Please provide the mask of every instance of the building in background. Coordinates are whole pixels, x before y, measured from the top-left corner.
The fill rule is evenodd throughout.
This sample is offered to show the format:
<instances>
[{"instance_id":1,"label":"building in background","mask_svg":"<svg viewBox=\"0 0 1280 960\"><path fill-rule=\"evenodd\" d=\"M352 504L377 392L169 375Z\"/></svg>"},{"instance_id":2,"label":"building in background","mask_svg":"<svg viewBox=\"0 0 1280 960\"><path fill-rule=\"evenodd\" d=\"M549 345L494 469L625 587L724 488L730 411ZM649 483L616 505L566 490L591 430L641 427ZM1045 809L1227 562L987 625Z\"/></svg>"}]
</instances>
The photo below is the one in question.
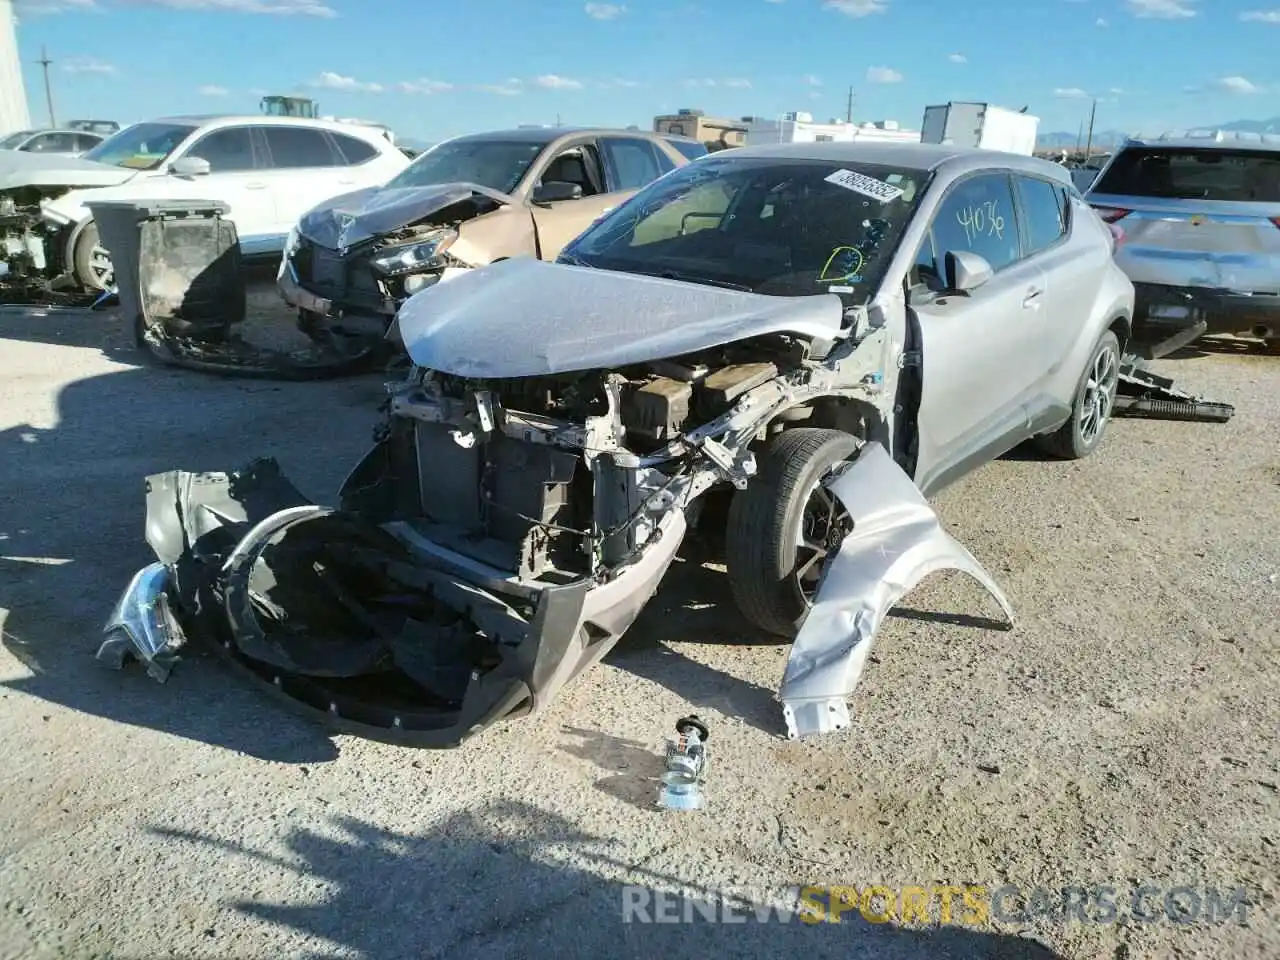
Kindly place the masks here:
<instances>
[{"instance_id":1,"label":"building in background","mask_svg":"<svg viewBox=\"0 0 1280 960\"><path fill-rule=\"evenodd\" d=\"M723 118L707 117L702 110L684 108L673 114L654 116L653 132L686 137L701 141L710 151L745 145L746 128L743 121Z\"/></svg>"},{"instance_id":2,"label":"building in background","mask_svg":"<svg viewBox=\"0 0 1280 960\"><path fill-rule=\"evenodd\" d=\"M827 122L816 122L808 112L794 111L775 119L759 117L744 118L743 122L746 127L745 144L754 146L775 143L848 142L872 140L903 142L920 142L919 131L902 130L896 121L885 120L857 123L833 118Z\"/></svg>"},{"instance_id":3,"label":"building in background","mask_svg":"<svg viewBox=\"0 0 1280 960\"><path fill-rule=\"evenodd\" d=\"M0 136L19 130L28 129L31 125L16 36L16 19L13 0L0 0Z\"/></svg>"}]
</instances>

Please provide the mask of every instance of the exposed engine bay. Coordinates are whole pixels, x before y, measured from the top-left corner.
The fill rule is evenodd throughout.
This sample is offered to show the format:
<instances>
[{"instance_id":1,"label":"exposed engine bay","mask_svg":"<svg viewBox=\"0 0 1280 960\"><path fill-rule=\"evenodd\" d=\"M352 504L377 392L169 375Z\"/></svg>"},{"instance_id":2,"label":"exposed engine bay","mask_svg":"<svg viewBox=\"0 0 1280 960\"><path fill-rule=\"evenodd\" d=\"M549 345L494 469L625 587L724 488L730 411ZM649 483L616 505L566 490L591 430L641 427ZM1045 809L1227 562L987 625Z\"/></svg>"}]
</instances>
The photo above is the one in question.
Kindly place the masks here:
<instances>
[{"instance_id":1,"label":"exposed engine bay","mask_svg":"<svg viewBox=\"0 0 1280 960\"><path fill-rule=\"evenodd\" d=\"M159 561L135 577L111 621L99 657L118 666L134 657L165 680L189 635L197 635L248 675L338 730L415 746L451 747L493 722L534 710L610 649L655 593L712 487L745 488L756 471L754 444L799 422L837 424L868 438L844 483L874 474L884 496L917 499L910 526L892 529L934 544L927 571L949 564L982 575L975 560L937 526L920 527L933 513L881 444L889 407L880 376L891 350L887 329L864 331L818 353L806 338L771 334L667 359L610 368L524 377L475 378L414 367L405 381L391 384L373 447L343 483L337 510L314 505L290 485L269 460L232 474L166 473L148 477L148 539ZM814 651L849 639L829 631L794 648L790 676L802 693L784 702L789 733L798 737L840 728L846 692L823 684L823 673L844 677ZM875 563L915 562L910 550Z\"/></svg>"},{"instance_id":2,"label":"exposed engine bay","mask_svg":"<svg viewBox=\"0 0 1280 960\"><path fill-rule=\"evenodd\" d=\"M67 192L67 187L24 186L0 192L0 303L39 303L78 304L92 299L80 290L62 256L66 228L56 226L43 217L41 202Z\"/></svg>"}]
</instances>

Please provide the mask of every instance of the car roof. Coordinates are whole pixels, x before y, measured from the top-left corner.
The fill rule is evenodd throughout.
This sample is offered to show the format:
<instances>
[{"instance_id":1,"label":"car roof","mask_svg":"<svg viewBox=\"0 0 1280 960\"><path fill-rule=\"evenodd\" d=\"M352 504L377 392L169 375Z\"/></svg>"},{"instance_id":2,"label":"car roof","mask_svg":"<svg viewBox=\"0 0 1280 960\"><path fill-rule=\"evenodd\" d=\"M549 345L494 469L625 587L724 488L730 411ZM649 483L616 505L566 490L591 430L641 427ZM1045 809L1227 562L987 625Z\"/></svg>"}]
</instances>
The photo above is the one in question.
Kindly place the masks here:
<instances>
[{"instance_id":1,"label":"car roof","mask_svg":"<svg viewBox=\"0 0 1280 960\"><path fill-rule=\"evenodd\" d=\"M261 114L181 114L158 117L142 122L157 123L187 124L193 126L247 124L293 126L317 128L339 133L349 133L353 131L362 131L382 141L386 139L382 132L382 127L357 123L350 123L333 120L272 116Z\"/></svg>"},{"instance_id":2,"label":"car roof","mask_svg":"<svg viewBox=\"0 0 1280 960\"><path fill-rule=\"evenodd\" d=\"M1129 138L1120 149L1132 147L1143 147L1177 149L1206 149L1275 151L1280 150L1280 135L1216 129L1203 129L1180 132L1167 132L1155 138Z\"/></svg>"},{"instance_id":3,"label":"car roof","mask_svg":"<svg viewBox=\"0 0 1280 960\"><path fill-rule=\"evenodd\" d=\"M714 154L715 158L744 157L774 157L835 162L867 163L933 172L940 171L955 175L992 168L1020 170L1065 182L1069 181L1069 174L1060 164L1030 156L987 149L960 147L951 145L888 141L855 140L843 142L791 143L731 148Z\"/></svg>"},{"instance_id":4,"label":"car roof","mask_svg":"<svg viewBox=\"0 0 1280 960\"><path fill-rule=\"evenodd\" d=\"M100 136L104 135L93 131L83 130L78 128L56 127L49 127L47 128L35 128L25 131L14 131L26 133L32 136L51 133L62 133L78 135Z\"/></svg>"},{"instance_id":5,"label":"car roof","mask_svg":"<svg viewBox=\"0 0 1280 960\"><path fill-rule=\"evenodd\" d=\"M650 131L603 127L577 126L573 127L523 127L461 135L450 139L454 142L498 140L512 142L550 143L558 139L588 134L595 135L603 134L651 139L657 137L664 139L687 139L663 134L656 134Z\"/></svg>"}]
</instances>

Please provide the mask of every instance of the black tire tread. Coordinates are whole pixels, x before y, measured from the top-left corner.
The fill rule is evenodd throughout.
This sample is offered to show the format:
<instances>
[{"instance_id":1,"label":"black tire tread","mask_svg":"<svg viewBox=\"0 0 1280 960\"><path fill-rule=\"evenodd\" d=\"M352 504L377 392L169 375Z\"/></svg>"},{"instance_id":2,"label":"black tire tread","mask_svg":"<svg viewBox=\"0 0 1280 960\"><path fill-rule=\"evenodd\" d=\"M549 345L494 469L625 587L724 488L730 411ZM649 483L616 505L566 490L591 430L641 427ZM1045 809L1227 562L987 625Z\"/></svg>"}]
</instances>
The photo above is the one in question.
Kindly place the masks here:
<instances>
[{"instance_id":1,"label":"black tire tread","mask_svg":"<svg viewBox=\"0 0 1280 960\"><path fill-rule=\"evenodd\" d=\"M726 560L730 590L741 614L763 631L783 638L795 635L796 616L786 598L787 583L779 581L777 573L784 563L780 555L793 514L793 500L803 481L807 485L814 463L826 458L824 451L836 452L827 465L846 459L856 451L859 442L852 435L836 430L817 428L792 428L775 437L757 457L758 472L745 490L736 491L730 505L726 528Z\"/></svg>"},{"instance_id":2,"label":"black tire tread","mask_svg":"<svg viewBox=\"0 0 1280 960\"><path fill-rule=\"evenodd\" d=\"M1082 371L1073 400L1070 417L1058 430L1034 438L1035 446L1048 455L1057 459L1070 460L1080 459L1092 452L1093 449L1082 451L1077 444L1076 430L1078 419L1078 409L1084 397L1084 388L1096 357L1102 347L1109 339L1113 342L1118 360L1121 354L1119 340L1113 330L1107 330L1102 334L1089 355L1085 369Z\"/></svg>"}]
</instances>

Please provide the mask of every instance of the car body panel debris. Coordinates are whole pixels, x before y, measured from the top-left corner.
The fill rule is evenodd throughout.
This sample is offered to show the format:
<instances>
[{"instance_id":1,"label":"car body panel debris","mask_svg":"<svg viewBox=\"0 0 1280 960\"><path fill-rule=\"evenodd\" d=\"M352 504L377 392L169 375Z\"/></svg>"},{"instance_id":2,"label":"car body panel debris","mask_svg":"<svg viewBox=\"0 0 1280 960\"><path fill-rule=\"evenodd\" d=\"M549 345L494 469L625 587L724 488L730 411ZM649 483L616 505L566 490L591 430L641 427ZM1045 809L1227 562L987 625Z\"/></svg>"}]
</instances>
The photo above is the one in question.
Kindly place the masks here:
<instances>
[{"instance_id":1,"label":"car body panel debris","mask_svg":"<svg viewBox=\"0 0 1280 960\"><path fill-rule=\"evenodd\" d=\"M860 679L877 631L888 611L928 574L945 569L957 569L972 576L996 599L1011 628L1014 611L1000 588L969 551L943 529L932 508L881 445L873 443L864 446L858 457L828 482L829 489L847 508L854 524L826 568L813 605L792 646L780 691L789 738L795 738L842 729L849 725L847 699Z\"/></svg>"},{"instance_id":2,"label":"car body panel debris","mask_svg":"<svg viewBox=\"0 0 1280 960\"><path fill-rule=\"evenodd\" d=\"M1012 214L970 248L953 204L1011 204L1017 176L1055 202L1071 199L1066 170L1032 158L948 147L819 143L726 151L671 171L587 229L551 265L526 257L469 270L414 294L396 320L413 366L389 391L371 449L347 476L333 508L314 505L263 460L233 475L174 472L149 477L147 538L172 575L166 593L176 621L255 679L338 729L417 746L450 747L499 720L542 708L559 689L605 655L653 596L690 530L723 544L730 588L741 611L760 631L798 641L785 694L795 732L823 729L807 704L830 706L851 688L872 633L889 606L927 572L949 566L968 571L1008 606L976 561L942 531L922 498L1028 438L1042 438L1059 457L1082 458L1098 448L1113 403L1133 288L1111 260L1111 234L1079 199L1073 202L1072 230L1051 260L1072 267L1060 277L1035 256L997 272L991 262L1029 249ZM946 241L929 269L922 275L920 250ZM1051 327L1028 322L1042 310L1054 317ZM729 510L707 509L710 494Z\"/></svg>"},{"instance_id":3,"label":"car body panel debris","mask_svg":"<svg viewBox=\"0 0 1280 960\"><path fill-rule=\"evenodd\" d=\"M1121 367L1114 416L1120 417L1225 423L1234 415L1234 407L1230 404L1209 401L1174 388L1172 379L1159 376L1146 369L1141 358L1128 357Z\"/></svg>"}]
</instances>

